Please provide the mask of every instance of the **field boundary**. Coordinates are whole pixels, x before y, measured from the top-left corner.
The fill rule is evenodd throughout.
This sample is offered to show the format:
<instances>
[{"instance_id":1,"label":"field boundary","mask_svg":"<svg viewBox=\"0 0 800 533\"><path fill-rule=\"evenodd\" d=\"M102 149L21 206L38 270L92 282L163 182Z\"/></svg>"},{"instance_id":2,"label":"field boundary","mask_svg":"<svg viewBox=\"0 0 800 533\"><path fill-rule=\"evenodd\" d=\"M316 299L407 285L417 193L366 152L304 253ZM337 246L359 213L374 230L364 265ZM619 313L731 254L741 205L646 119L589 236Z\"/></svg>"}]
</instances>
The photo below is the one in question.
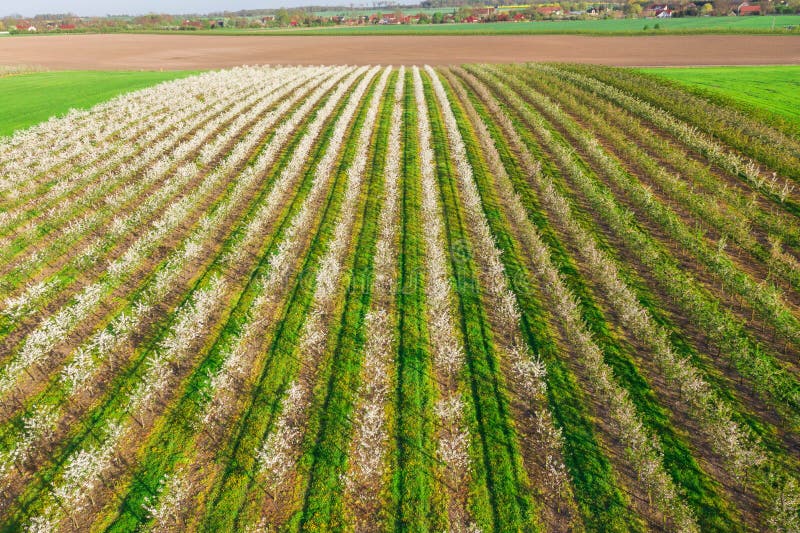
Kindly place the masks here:
<instances>
[{"instance_id":1,"label":"field boundary","mask_svg":"<svg viewBox=\"0 0 800 533\"><path fill-rule=\"evenodd\" d=\"M6 39L0 51L0 65L24 63L54 70L191 70L263 64L332 65L346 63L362 65L413 64L448 65L467 63L572 62L621 66L658 66L800 64L800 36L734 35L664 35L630 36L621 41L613 36L557 35L398 35L391 39L380 36L306 36L303 40L292 36L234 36L131 34L52 35L46 38Z\"/></svg>"}]
</instances>

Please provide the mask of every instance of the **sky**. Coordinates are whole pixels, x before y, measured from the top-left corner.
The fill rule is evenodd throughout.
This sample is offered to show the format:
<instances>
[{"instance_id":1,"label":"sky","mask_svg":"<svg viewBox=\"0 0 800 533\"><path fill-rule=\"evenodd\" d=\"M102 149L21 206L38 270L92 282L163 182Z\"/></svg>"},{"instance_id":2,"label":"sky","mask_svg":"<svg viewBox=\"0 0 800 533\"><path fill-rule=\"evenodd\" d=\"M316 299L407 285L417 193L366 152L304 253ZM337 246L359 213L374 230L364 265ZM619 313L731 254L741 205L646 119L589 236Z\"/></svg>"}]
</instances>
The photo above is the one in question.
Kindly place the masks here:
<instances>
[{"instance_id":1,"label":"sky","mask_svg":"<svg viewBox=\"0 0 800 533\"><path fill-rule=\"evenodd\" d=\"M115 0L111 1L105 0L0 0L0 16L19 14L26 16L45 13L64 13L69 12L84 16L95 16L127 14L135 15L153 12L162 13L203 13L230 10L287 7L315 4L316 5L330 4L337 5L349 5L351 1L339 0Z\"/></svg>"}]
</instances>

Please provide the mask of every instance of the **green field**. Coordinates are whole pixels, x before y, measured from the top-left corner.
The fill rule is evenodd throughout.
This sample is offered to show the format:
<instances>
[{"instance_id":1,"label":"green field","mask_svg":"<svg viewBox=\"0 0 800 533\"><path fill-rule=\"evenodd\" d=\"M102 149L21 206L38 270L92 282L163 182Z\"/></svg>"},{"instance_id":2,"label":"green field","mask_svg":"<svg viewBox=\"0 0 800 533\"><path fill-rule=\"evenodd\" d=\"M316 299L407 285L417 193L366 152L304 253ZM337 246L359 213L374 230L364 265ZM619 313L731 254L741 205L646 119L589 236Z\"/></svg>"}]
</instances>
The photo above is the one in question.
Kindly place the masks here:
<instances>
[{"instance_id":1,"label":"green field","mask_svg":"<svg viewBox=\"0 0 800 533\"><path fill-rule=\"evenodd\" d=\"M66 112L73 108L78 109L87 108L121 94L140 89L165 81L188 76L194 73L189 71L156 72L150 71L132 72L64 71L62 72L42 72L0 77L0 100L3 104L0 108L0 136L10 134L19 129L25 128Z\"/></svg>"},{"instance_id":2,"label":"green field","mask_svg":"<svg viewBox=\"0 0 800 533\"><path fill-rule=\"evenodd\" d=\"M406 34L410 35L493 34L503 35L514 34L599 34L640 35L644 33L659 34L669 33L682 34L727 33L742 33L759 34L763 33L800 34L800 15L784 15L779 16L729 17L690 17L665 20L647 19L629 19L538 21L514 23L506 22L476 24L460 23L433 25L372 25L368 26L283 29L258 29L250 30L238 29L210 30L191 33L229 35L235 34L304 35L385 35ZM441 8L441 12L449 12L451 9ZM658 30L652 29L656 23L660 26Z\"/></svg>"},{"instance_id":3,"label":"green field","mask_svg":"<svg viewBox=\"0 0 800 533\"><path fill-rule=\"evenodd\" d=\"M783 118L800 131L800 66L747 66L745 67L703 67L642 69L647 72L676 81L707 95L716 95L731 99L757 111L762 110Z\"/></svg>"}]
</instances>

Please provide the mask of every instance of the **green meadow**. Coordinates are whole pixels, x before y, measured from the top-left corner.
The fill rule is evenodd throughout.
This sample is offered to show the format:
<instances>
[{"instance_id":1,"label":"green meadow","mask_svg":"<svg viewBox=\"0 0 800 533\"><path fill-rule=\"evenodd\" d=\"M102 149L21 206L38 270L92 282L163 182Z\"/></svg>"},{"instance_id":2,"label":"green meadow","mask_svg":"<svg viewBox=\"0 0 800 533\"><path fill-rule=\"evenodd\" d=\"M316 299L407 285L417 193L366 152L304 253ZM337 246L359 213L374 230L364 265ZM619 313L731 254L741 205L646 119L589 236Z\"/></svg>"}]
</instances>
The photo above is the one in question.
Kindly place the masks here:
<instances>
[{"instance_id":1,"label":"green meadow","mask_svg":"<svg viewBox=\"0 0 800 533\"><path fill-rule=\"evenodd\" d=\"M758 114L771 114L787 122L800 132L800 66L748 66L744 67L699 67L642 69L647 72L678 82L699 93L734 103Z\"/></svg>"}]
</instances>

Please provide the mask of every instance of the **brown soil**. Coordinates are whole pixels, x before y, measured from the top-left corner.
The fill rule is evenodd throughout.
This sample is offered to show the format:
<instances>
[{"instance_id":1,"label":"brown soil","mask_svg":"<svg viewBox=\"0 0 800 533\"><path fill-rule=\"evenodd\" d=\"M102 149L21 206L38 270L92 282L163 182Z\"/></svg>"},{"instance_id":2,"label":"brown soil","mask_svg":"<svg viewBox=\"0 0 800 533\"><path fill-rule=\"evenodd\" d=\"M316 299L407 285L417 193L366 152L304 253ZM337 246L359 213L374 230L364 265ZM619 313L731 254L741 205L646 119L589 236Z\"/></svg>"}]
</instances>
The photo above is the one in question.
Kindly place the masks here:
<instances>
[{"instance_id":1,"label":"brown soil","mask_svg":"<svg viewBox=\"0 0 800 533\"><path fill-rule=\"evenodd\" d=\"M800 37L790 36L727 35L602 37L567 35L478 36L208 36L111 34L107 35L65 35L4 39L0 52L0 64L25 64L57 69L197 69L230 67L245 64L455 64L469 62L562 61L627 66L705 65L800 64Z\"/></svg>"}]
</instances>

